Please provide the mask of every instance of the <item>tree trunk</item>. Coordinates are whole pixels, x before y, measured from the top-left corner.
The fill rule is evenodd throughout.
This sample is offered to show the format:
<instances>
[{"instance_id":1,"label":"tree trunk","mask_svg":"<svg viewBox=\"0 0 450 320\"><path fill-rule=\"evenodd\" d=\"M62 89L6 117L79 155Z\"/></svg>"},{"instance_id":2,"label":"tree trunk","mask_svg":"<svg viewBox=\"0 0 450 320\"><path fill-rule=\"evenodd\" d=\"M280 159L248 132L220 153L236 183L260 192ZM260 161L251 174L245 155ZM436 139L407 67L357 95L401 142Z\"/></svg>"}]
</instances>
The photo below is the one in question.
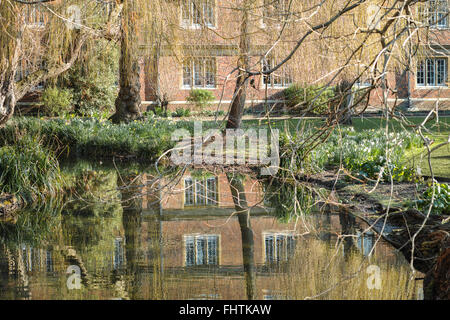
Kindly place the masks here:
<instances>
[{"instance_id":1,"label":"tree trunk","mask_svg":"<svg viewBox=\"0 0 450 320\"><path fill-rule=\"evenodd\" d=\"M134 1L125 0L123 8L122 17L121 44L120 67L120 82L119 80L120 89L115 102L115 114L111 117L112 123L129 122L140 117L141 98L140 97L140 78L139 74L140 70L138 54L137 21L137 9Z\"/></svg>"},{"instance_id":2,"label":"tree trunk","mask_svg":"<svg viewBox=\"0 0 450 320\"><path fill-rule=\"evenodd\" d=\"M354 94L352 91L352 84L344 79L338 86L338 92L339 106L337 111L338 113L338 120L340 124L347 125L352 125L352 119L354 98Z\"/></svg>"},{"instance_id":3,"label":"tree trunk","mask_svg":"<svg viewBox=\"0 0 450 320\"><path fill-rule=\"evenodd\" d=\"M244 185L238 178L233 176L231 173L227 173L227 178L229 182L235 208L237 214L241 232L242 248L243 261L246 290L247 300L254 300L256 297L256 269L254 257L254 235L250 221L250 211L246 197Z\"/></svg>"},{"instance_id":4,"label":"tree trunk","mask_svg":"<svg viewBox=\"0 0 450 320\"><path fill-rule=\"evenodd\" d=\"M0 127L2 127L12 116L15 110L16 100L14 92L14 85L13 80L7 78L5 82L0 79Z\"/></svg>"},{"instance_id":5,"label":"tree trunk","mask_svg":"<svg viewBox=\"0 0 450 320\"><path fill-rule=\"evenodd\" d=\"M227 123L226 128L233 129L240 128L245 105L248 80L246 72L249 68L250 63L249 59L250 39L248 21L248 10L249 2L245 3L243 8L239 49L239 55L238 66L239 70L234 93L234 98L232 101L231 107Z\"/></svg>"}]
</instances>

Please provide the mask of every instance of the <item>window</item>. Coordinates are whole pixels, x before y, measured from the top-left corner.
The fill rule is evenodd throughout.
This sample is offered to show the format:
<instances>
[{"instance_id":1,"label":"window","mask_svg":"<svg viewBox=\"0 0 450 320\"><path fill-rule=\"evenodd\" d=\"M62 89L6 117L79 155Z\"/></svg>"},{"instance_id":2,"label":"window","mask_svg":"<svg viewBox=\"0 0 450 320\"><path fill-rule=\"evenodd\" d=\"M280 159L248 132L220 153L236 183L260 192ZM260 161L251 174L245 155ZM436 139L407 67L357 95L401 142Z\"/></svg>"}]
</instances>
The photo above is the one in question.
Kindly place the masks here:
<instances>
[{"instance_id":1,"label":"window","mask_svg":"<svg viewBox=\"0 0 450 320\"><path fill-rule=\"evenodd\" d=\"M184 237L185 245L185 262L186 266L205 265L218 265L219 235L187 235Z\"/></svg>"},{"instance_id":2,"label":"window","mask_svg":"<svg viewBox=\"0 0 450 320\"><path fill-rule=\"evenodd\" d=\"M374 246L375 242L375 236L373 232L367 232L363 234L361 234L358 230L357 234L358 238L357 239L357 245L358 249L362 252L364 256L368 256Z\"/></svg>"},{"instance_id":3,"label":"window","mask_svg":"<svg viewBox=\"0 0 450 320\"><path fill-rule=\"evenodd\" d=\"M124 251L123 238L119 237L115 239L114 240L114 245L113 262L113 266L114 270L119 269L123 266L124 262Z\"/></svg>"},{"instance_id":4,"label":"window","mask_svg":"<svg viewBox=\"0 0 450 320\"><path fill-rule=\"evenodd\" d=\"M286 65L282 65L279 69L272 73L267 75L263 75L263 85L269 87L280 87L278 88L289 87L293 82L293 81L290 69ZM274 58L269 58L263 60L262 70L265 71L269 70L278 64Z\"/></svg>"},{"instance_id":5,"label":"window","mask_svg":"<svg viewBox=\"0 0 450 320\"><path fill-rule=\"evenodd\" d=\"M215 88L216 68L216 62L215 58L192 58L186 60L183 64L183 87L188 88Z\"/></svg>"},{"instance_id":6,"label":"window","mask_svg":"<svg viewBox=\"0 0 450 320\"><path fill-rule=\"evenodd\" d=\"M39 5L28 5L26 11L27 9L26 15L27 13L26 19L26 23L27 25L36 26L43 26L45 23L45 16L41 6Z\"/></svg>"},{"instance_id":7,"label":"window","mask_svg":"<svg viewBox=\"0 0 450 320\"><path fill-rule=\"evenodd\" d=\"M264 233L265 257L266 263L271 263L276 262L287 261L294 254L295 250L296 240L295 242L294 234L290 233Z\"/></svg>"},{"instance_id":8,"label":"window","mask_svg":"<svg viewBox=\"0 0 450 320\"><path fill-rule=\"evenodd\" d=\"M444 28L448 28L448 0L432 0L427 2L425 6L419 7L419 11L420 19L423 23L427 24L431 27Z\"/></svg>"},{"instance_id":9,"label":"window","mask_svg":"<svg viewBox=\"0 0 450 320\"><path fill-rule=\"evenodd\" d=\"M193 179L190 177L185 178L185 203L184 201L185 206L195 206L193 205L202 206L211 206L217 205L218 201L217 185L217 181L215 177L208 178L204 179Z\"/></svg>"},{"instance_id":10,"label":"window","mask_svg":"<svg viewBox=\"0 0 450 320\"><path fill-rule=\"evenodd\" d=\"M182 26L187 27L199 27L203 25L210 27L215 27L215 0L183 0L182 7Z\"/></svg>"},{"instance_id":11,"label":"window","mask_svg":"<svg viewBox=\"0 0 450 320\"><path fill-rule=\"evenodd\" d=\"M417 69L417 74L416 74L418 86L445 86L447 81L447 58L430 58L419 62Z\"/></svg>"}]
</instances>

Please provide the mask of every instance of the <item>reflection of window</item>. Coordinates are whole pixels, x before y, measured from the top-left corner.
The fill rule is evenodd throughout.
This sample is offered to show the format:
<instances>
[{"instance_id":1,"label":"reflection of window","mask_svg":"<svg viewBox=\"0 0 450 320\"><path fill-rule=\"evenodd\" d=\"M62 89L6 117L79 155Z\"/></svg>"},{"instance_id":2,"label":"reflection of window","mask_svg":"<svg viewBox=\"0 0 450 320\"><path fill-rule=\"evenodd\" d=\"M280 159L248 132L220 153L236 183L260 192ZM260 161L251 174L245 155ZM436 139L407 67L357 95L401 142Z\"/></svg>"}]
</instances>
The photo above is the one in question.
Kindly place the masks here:
<instances>
[{"instance_id":1,"label":"reflection of window","mask_svg":"<svg viewBox=\"0 0 450 320\"><path fill-rule=\"evenodd\" d=\"M286 261L293 256L295 249L296 242L293 234L287 233L264 233L265 257L266 263Z\"/></svg>"},{"instance_id":2,"label":"reflection of window","mask_svg":"<svg viewBox=\"0 0 450 320\"><path fill-rule=\"evenodd\" d=\"M183 87L192 88L190 87L199 88L215 88L216 68L216 62L215 58L192 58L184 60L186 61L183 64Z\"/></svg>"},{"instance_id":3,"label":"reflection of window","mask_svg":"<svg viewBox=\"0 0 450 320\"><path fill-rule=\"evenodd\" d=\"M212 293L208 294L204 293L203 294L199 294L188 300L221 300L221 295L216 293Z\"/></svg>"},{"instance_id":4,"label":"reflection of window","mask_svg":"<svg viewBox=\"0 0 450 320\"><path fill-rule=\"evenodd\" d=\"M417 85L422 86L445 86L447 81L447 58L430 58L419 62L417 69Z\"/></svg>"},{"instance_id":5,"label":"reflection of window","mask_svg":"<svg viewBox=\"0 0 450 320\"><path fill-rule=\"evenodd\" d=\"M52 272L53 270L53 265L52 252L49 250L45 250L46 254L46 271L48 272Z\"/></svg>"},{"instance_id":6,"label":"reflection of window","mask_svg":"<svg viewBox=\"0 0 450 320\"><path fill-rule=\"evenodd\" d=\"M290 297L288 297L284 294L282 292L278 292L270 290L264 290L263 288L263 294L264 292L263 299L264 300L286 300Z\"/></svg>"},{"instance_id":7,"label":"reflection of window","mask_svg":"<svg viewBox=\"0 0 450 320\"><path fill-rule=\"evenodd\" d=\"M28 25L39 26L43 26L45 22L45 18L43 8L39 5L30 5L28 6L27 7L27 11L26 22Z\"/></svg>"},{"instance_id":8,"label":"reflection of window","mask_svg":"<svg viewBox=\"0 0 450 320\"><path fill-rule=\"evenodd\" d=\"M209 27L215 27L215 0L183 0L182 7L182 25L189 27L200 27L201 25L205 25Z\"/></svg>"},{"instance_id":9,"label":"reflection of window","mask_svg":"<svg viewBox=\"0 0 450 320\"><path fill-rule=\"evenodd\" d=\"M219 239L218 235L190 235L184 237L185 243L185 249L186 253L185 260L186 266L203 265L218 265L218 243Z\"/></svg>"},{"instance_id":10,"label":"reflection of window","mask_svg":"<svg viewBox=\"0 0 450 320\"><path fill-rule=\"evenodd\" d=\"M358 237L357 240L357 245L358 249L362 252L364 256L368 256L372 249L374 245L375 240L374 233L370 232L365 232L363 235L359 232L357 232Z\"/></svg>"},{"instance_id":11,"label":"reflection of window","mask_svg":"<svg viewBox=\"0 0 450 320\"><path fill-rule=\"evenodd\" d=\"M420 11L421 21L431 27L445 28L448 27L448 5L447 0L431 0L424 6L419 7Z\"/></svg>"},{"instance_id":12,"label":"reflection of window","mask_svg":"<svg viewBox=\"0 0 450 320\"><path fill-rule=\"evenodd\" d=\"M272 73L267 75L263 75L263 85L270 87L289 87L293 81L291 71L285 64L278 69ZM263 65L262 67L263 71L267 71L276 66L279 63L273 58L263 59Z\"/></svg>"},{"instance_id":13,"label":"reflection of window","mask_svg":"<svg viewBox=\"0 0 450 320\"><path fill-rule=\"evenodd\" d=\"M123 239L119 237L114 240L114 248L113 265L114 269L118 269L123 266L124 260L124 256Z\"/></svg>"},{"instance_id":14,"label":"reflection of window","mask_svg":"<svg viewBox=\"0 0 450 320\"><path fill-rule=\"evenodd\" d=\"M185 185L185 200L184 204L187 206L192 206L196 205L198 206L213 205L217 205L218 199L217 185L217 181L215 177L208 178L204 179L194 179L189 177L184 179Z\"/></svg>"},{"instance_id":15,"label":"reflection of window","mask_svg":"<svg viewBox=\"0 0 450 320\"><path fill-rule=\"evenodd\" d=\"M25 245L23 245L22 248L22 259L25 270L29 272L33 271L32 260L32 254L33 248Z\"/></svg>"}]
</instances>

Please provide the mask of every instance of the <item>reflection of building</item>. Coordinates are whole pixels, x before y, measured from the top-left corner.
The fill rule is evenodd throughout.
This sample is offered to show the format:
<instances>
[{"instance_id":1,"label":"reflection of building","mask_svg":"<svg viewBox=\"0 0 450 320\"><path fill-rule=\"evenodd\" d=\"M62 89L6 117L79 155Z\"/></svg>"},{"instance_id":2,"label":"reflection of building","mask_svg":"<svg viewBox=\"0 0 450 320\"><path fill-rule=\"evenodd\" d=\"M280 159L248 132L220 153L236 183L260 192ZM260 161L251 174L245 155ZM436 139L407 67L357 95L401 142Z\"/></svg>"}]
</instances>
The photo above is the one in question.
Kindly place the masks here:
<instances>
[{"instance_id":1,"label":"reflection of building","mask_svg":"<svg viewBox=\"0 0 450 320\"><path fill-rule=\"evenodd\" d=\"M364 256L368 256L370 253L375 244L376 238L375 240L375 235L373 232L369 231L362 233L359 231L357 231L357 245L358 249L362 252Z\"/></svg>"},{"instance_id":2,"label":"reflection of building","mask_svg":"<svg viewBox=\"0 0 450 320\"><path fill-rule=\"evenodd\" d=\"M124 249L123 238L121 237L116 237L114 240L114 248L113 263L114 269L120 269L124 264Z\"/></svg>"},{"instance_id":3,"label":"reflection of building","mask_svg":"<svg viewBox=\"0 0 450 320\"><path fill-rule=\"evenodd\" d=\"M187 206L217 205L218 201L217 182L217 178L213 177L201 179L197 179L190 177L184 177L184 187L185 191L184 200L184 205Z\"/></svg>"},{"instance_id":4,"label":"reflection of building","mask_svg":"<svg viewBox=\"0 0 450 320\"><path fill-rule=\"evenodd\" d=\"M208 211L208 215L212 213L211 208L228 208L227 213L232 213L234 209L234 204L230 186L226 174L222 173L216 176L196 177L192 172L187 172L177 184L161 193L161 197L157 198L151 189L143 191L149 195L143 199L143 208L155 210L157 208L164 210L166 214L172 213L172 210L178 214L183 214L179 210L184 209L184 213L198 211L199 208L204 208ZM255 206L253 213L262 208L263 204L262 188L261 183L254 179L246 178L243 182L245 193L249 206ZM165 185L166 181L162 181L159 185ZM223 215L226 212L222 211Z\"/></svg>"},{"instance_id":5,"label":"reflection of building","mask_svg":"<svg viewBox=\"0 0 450 320\"><path fill-rule=\"evenodd\" d=\"M264 233L265 261L268 263L286 261L294 254L296 242L295 239L295 234L291 232L285 233L279 233L270 232Z\"/></svg>"},{"instance_id":6,"label":"reflection of building","mask_svg":"<svg viewBox=\"0 0 450 320\"><path fill-rule=\"evenodd\" d=\"M219 235L184 235L185 253L185 266L202 265L218 265L219 245Z\"/></svg>"}]
</instances>

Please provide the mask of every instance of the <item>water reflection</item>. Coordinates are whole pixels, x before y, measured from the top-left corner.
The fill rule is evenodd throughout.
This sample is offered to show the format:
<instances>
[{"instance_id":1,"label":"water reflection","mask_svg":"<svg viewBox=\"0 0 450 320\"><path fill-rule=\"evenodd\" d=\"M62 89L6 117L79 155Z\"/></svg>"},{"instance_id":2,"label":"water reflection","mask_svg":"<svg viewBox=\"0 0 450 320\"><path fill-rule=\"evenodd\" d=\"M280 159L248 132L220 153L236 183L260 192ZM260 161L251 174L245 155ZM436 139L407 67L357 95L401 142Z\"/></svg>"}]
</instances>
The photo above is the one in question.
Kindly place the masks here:
<instances>
[{"instance_id":1,"label":"water reflection","mask_svg":"<svg viewBox=\"0 0 450 320\"><path fill-rule=\"evenodd\" d=\"M53 217L60 220L48 234L40 233L33 242L12 236L4 225L0 231L0 299L300 299L316 295L344 279L362 264L378 264L382 270L384 290L370 291L366 286L367 274L363 272L318 298L339 299L355 299L386 298L399 299L414 298L416 283L409 281L409 264L385 243L381 242L375 247L371 256L367 257L375 243L373 234L363 232L363 225L344 213L311 214L303 221L295 220L280 222L264 200L265 184L247 176L189 171L177 180L170 176L160 180L151 175L123 174L105 170L94 174L83 174L77 196L90 201L73 202ZM75 265L81 270L81 289L70 289L67 285L69 267ZM170 184L170 188L160 188Z\"/></svg>"}]
</instances>

